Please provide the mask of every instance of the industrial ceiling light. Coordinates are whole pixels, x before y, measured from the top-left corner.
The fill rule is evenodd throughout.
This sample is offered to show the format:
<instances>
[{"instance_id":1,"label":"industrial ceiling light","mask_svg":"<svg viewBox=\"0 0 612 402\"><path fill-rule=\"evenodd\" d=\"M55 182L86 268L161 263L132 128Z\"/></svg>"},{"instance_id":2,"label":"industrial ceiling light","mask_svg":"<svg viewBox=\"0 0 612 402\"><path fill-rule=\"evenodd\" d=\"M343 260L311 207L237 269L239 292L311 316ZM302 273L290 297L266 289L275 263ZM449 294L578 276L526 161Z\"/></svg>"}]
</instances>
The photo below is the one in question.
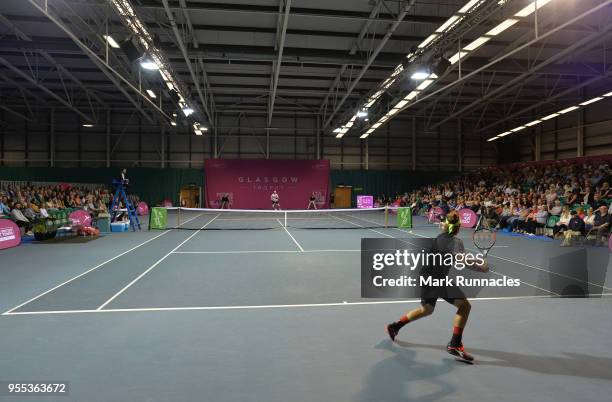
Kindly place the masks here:
<instances>
[{"instance_id":1,"label":"industrial ceiling light","mask_svg":"<svg viewBox=\"0 0 612 402\"><path fill-rule=\"evenodd\" d=\"M183 114L187 117L195 112L194 111L192 108L191 108L187 106L185 106L182 110Z\"/></svg>"},{"instance_id":2,"label":"industrial ceiling light","mask_svg":"<svg viewBox=\"0 0 612 402\"><path fill-rule=\"evenodd\" d=\"M601 97L597 97L590 100L580 103L581 106L586 106L590 104L594 103L605 98Z\"/></svg>"},{"instance_id":3,"label":"industrial ceiling light","mask_svg":"<svg viewBox=\"0 0 612 402\"><path fill-rule=\"evenodd\" d=\"M149 89L146 90L147 93L150 97L155 99L156 97L156 93Z\"/></svg>"},{"instance_id":4,"label":"industrial ceiling light","mask_svg":"<svg viewBox=\"0 0 612 402\"><path fill-rule=\"evenodd\" d=\"M339 133L342 129L339 127L333 130L334 133Z\"/></svg>"},{"instance_id":5,"label":"industrial ceiling light","mask_svg":"<svg viewBox=\"0 0 612 402\"><path fill-rule=\"evenodd\" d=\"M116 49L121 47L119 45L112 36L108 35L103 35L103 37L110 46Z\"/></svg>"},{"instance_id":6,"label":"industrial ceiling light","mask_svg":"<svg viewBox=\"0 0 612 402\"><path fill-rule=\"evenodd\" d=\"M481 46L485 43L490 40L490 38L485 36L481 36L463 48L465 49L463 50L472 51Z\"/></svg>"},{"instance_id":7,"label":"industrial ceiling light","mask_svg":"<svg viewBox=\"0 0 612 402\"><path fill-rule=\"evenodd\" d=\"M547 116L540 118L544 121L549 120L558 116L560 115L558 113L554 113L552 114L551 114Z\"/></svg>"},{"instance_id":8,"label":"industrial ceiling light","mask_svg":"<svg viewBox=\"0 0 612 402\"><path fill-rule=\"evenodd\" d=\"M140 66L144 69L149 70L159 70L159 67L157 63L151 59L147 58L143 58L140 62Z\"/></svg>"},{"instance_id":9,"label":"industrial ceiling light","mask_svg":"<svg viewBox=\"0 0 612 402\"><path fill-rule=\"evenodd\" d=\"M411 75L411 79L418 81L421 81L426 79L429 77L429 73L425 71L416 71Z\"/></svg>"},{"instance_id":10,"label":"industrial ceiling light","mask_svg":"<svg viewBox=\"0 0 612 402\"><path fill-rule=\"evenodd\" d=\"M363 109L358 112L357 113L357 117L364 118L362 117L366 117L368 116L368 112L365 110Z\"/></svg>"},{"instance_id":11,"label":"industrial ceiling light","mask_svg":"<svg viewBox=\"0 0 612 402\"><path fill-rule=\"evenodd\" d=\"M171 121L170 124L173 126L177 126L177 123L175 121Z\"/></svg>"},{"instance_id":12,"label":"industrial ceiling light","mask_svg":"<svg viewBox=\"0 0 612 402\"><path fill-rule=\"evenodd\" d=\"M515 24L520 20L517 19L507 19L486 33L486 35L491 36L495 36L501 33Z\"/></svg>"},{"instance_id":13,"label":"industrial ceiling light","mask_svg":"<svg viewBox=\"0 0 612 402\"><path fill-rule=\"evenodd\" d=\"M578 109L580 108L577 106L571 106L573 107L569 107L558 112L556 113L563 114L568 113Z\"/></svg>"},{"instance_id":14,"label":"industrial ceiling light","mask_svg":"<svg viewBox=\"0 0 612 402\"><path fill-rule=\"evenodd\" d=\"M529 123L526 123L525 126L530 127L534 126L538 124L542 123L542 120L536 120Z\"/></svg>"},{"instance_id":15,"label":"industrial ceiling light","mask_svg":"<svg viewBox=\"0 0 612 402\"><path fill-rule=\"evenodd\" d=\"M81 127L89 128L94 127L94 125L89 123L85 123L81 125L83 126Z\"/></svg>"},{"instance_id":16,"label":"industrial ceiling light","mask_svg":"<svg viewBox=\"0 0 612 402\"><path fill-rule=\"evenodd\" d=\"M537 9L539 9L548 3L553 0L534 0L533 2L515 14L516 17L520 17L523 18L528 16L534 12L536 8L536 2L537 4Z\"/></svg>"}]
</instances>

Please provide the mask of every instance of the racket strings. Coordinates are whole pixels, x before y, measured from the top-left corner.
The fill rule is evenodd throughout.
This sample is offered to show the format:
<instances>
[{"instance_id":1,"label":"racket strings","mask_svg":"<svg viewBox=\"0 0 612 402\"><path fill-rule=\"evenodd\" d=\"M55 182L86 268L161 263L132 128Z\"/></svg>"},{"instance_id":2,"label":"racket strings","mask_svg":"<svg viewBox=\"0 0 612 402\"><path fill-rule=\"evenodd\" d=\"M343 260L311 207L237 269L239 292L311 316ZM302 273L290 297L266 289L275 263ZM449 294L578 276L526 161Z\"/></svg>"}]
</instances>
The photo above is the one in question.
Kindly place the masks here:
<instances>
[{"instance_id":1,"label":"racket strings","mask_svg":"<svg viewBox=\"0 0 612 402\"><path fill-rule=\"evenodd\" d=\"M491 248L494 245L496 236L492 232L485 231L481 232L474 232L474 243L478 248L485 249Z\"/></svg>"}]
</instances>

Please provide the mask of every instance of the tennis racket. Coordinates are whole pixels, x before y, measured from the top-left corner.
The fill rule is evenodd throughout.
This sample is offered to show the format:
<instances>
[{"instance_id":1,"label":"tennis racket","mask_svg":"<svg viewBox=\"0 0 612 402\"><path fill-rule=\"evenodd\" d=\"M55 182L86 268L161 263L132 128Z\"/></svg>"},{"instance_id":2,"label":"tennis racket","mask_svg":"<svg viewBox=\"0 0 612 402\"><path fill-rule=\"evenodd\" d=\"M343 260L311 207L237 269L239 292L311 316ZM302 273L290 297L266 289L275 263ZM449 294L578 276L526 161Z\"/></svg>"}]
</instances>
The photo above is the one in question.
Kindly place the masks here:
<instances>
[{"instance_id":1,"label":"tennis racket","mask_svg":"<svg viewBox=\"0 0 612 402\"><path fill-rule=\"evenodd\" d=\"M496 232L486 228L480 228L473 232L473 242L475 246L479 249L484 256L486 258L489 251L494 245L496 241Z\"/></svg>"}]
</instances>

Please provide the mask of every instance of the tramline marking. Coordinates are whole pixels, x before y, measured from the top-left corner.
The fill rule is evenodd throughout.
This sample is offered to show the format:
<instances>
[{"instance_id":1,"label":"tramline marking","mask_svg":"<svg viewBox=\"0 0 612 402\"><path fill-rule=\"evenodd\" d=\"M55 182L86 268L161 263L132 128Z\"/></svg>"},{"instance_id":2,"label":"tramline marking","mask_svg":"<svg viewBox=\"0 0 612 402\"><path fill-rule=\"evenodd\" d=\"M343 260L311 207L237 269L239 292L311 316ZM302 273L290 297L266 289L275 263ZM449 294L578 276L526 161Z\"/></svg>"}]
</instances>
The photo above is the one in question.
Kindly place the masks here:
<instances>
[{"instance_id":1,"label":"tramline marking","mask_svg":"<svg viewBox=\"0 0 612 402\"><path fill-rule=\"evenodd\" d=\"M174 230L175 229L170 229L156 236L141 243L136 246L113 257L76 276L26 301L16 306L5 312L6 313L10 313L20 308L25 305L30 303L51 292L65 285L74 281L95 270L136 249L160 237L161 237ZM187 223L203 214L200 214L184 222L183 224Z\"/></svg>"},{"instance_id":2,"label":"tramline marking","mask_svg":"<svg viewBox=\"0 0 612 402\"><path fill-rule=\"evenodd\" d=\"M219 213L198 230L196 231L169 252L166 254L138 276L127 285L97 308L96 310L101 310L128 289L139 280L163 261L175 251L186 243L190 240L202 230L216 219L220 214Z\"/></svg>"}]
</instances>

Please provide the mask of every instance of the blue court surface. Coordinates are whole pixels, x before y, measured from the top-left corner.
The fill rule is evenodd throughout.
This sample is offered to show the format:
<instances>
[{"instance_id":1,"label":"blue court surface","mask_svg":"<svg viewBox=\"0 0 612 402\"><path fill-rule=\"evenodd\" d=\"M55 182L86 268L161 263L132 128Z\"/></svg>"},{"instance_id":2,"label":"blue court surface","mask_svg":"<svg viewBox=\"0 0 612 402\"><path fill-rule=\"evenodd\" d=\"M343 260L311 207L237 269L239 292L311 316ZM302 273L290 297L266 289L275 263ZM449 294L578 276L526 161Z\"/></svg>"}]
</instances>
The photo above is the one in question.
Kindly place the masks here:
<instances>
[{"instance_id":1,"label":"blue court surface","mask_svg":"<svg viewBox=\"0 0 612 402\"><path fill-rule=\"evenodd\" d=\"M588 259L600 259L602 277L583 279L591 298L563 298L541 285L543 278L574 277L571 267L556 273L555 264L578 247L560 250L558 243L500 234L489 256L493 271L533 284L532 296L483 295L475 299L463 342L477 359L473 366L458 362L444 351L452 328L454 308L440 301L433 316L405 326L394 344L388 338L383 327L417 305L419 300L384 300L360 298L360 244L362 238L399 238L405 241L435 235L438 229L417 217L414 229L368 228L371 218L339 216L354 229L303 229L281 226L268 230L175 230L112 234L88 243L61 242L23 245L0 253L3 280L0 284L0 378L10 381L69 381L69 395L45 400L74 401L388 401L600 401L612 392L612 350L611 281L606 275L611 267L608 249L590 247ZM203 227L217 218L193 213L192 222ZM471 232L460 233L469 248ZM18 397L18 401L41 400L35 397Z\"/></svg>"}]
</instances>

